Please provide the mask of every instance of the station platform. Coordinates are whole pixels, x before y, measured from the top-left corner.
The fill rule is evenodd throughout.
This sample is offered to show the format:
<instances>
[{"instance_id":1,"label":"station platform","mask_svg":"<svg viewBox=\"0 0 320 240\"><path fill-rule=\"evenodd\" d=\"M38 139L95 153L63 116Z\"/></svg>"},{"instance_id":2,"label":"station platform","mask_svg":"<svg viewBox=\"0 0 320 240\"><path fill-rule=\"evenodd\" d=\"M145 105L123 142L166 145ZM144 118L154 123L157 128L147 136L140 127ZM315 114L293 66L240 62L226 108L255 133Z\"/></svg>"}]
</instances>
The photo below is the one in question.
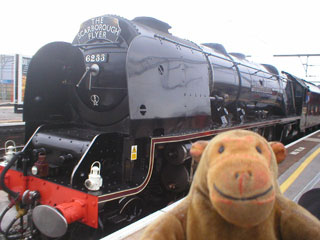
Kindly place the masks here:
<instances>
[{"instance_id":1,"label":"station platform","mask_svg":"<svg viewBox=\"0 0 320 240\"><path fill-rule=\"evenodd\" d=\"M0 104L0 157L1 155L2 157L5 146L5 142L8 140L12 140L16 142L16 146L22 146L24 143L24 136L25 124L22 119L22 113L15 113L14 108L14 106L1 106Z\"/></svg>"},{"instance_id":2,"label":"station platform","mask_svg":"<svg viewBox=\"0 0 320 240\"><path fill-rule=\"evenodd\" d=\"M0 127L1 125L10 124L18 123L22 124L23 123L22 118L22 113L15 113L14 110L14 106L0 106Z\"/></svg>"},{"instance_id":3,"label":"station platform","mask_svg":"<svg viewBox=\"0 0 320 240\"><path fill-rule=\"evenodd\" d=\"M279 165L279 169L281 173L278 179L280 186L281 191L283 192L286 197L296 202L299 200L302 194L314 188L320 188L320 130L291 144L286 146L287 150L287 156L284 162Z\"/></svg>"},{"instance_id":4,"label":"station platform","mask_svg":"<svg viewBox=\"0 0 320 240\"><path fill-rule=\"evenodd\" d=\"M297 202L304 193L311 189L320 187L320 130L315 132L292 143L286 146L287 152L287 157L283 162L279 164L279 175L278 180L281 190L287 198ZM146 217L126 227L103 238L100 240L135 240L139 239L145 227L161 215L169 211L181 202L181 200Z\"/></svg>"}]
</instances>

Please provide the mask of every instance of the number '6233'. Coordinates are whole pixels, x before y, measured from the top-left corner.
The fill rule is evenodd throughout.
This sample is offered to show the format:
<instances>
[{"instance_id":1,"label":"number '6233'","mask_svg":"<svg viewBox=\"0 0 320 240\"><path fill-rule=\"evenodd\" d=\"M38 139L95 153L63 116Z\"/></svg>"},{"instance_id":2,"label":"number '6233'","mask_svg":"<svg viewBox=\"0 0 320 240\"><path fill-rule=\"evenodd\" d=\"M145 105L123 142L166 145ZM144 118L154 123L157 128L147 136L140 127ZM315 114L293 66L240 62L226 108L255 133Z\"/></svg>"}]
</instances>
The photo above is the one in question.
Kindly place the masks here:
<instances>
[{"instance_id":1,"label":"number '6233'","mask_svg":"<svg viewBox=\"0 0 320 240\"><path fill-rule=\"evenodd\" d=\"M89 63L89 62L93 63L94 62L107 62L107 54L90 54L85 56L85 61Z\"/></svg>"}]
</instances>

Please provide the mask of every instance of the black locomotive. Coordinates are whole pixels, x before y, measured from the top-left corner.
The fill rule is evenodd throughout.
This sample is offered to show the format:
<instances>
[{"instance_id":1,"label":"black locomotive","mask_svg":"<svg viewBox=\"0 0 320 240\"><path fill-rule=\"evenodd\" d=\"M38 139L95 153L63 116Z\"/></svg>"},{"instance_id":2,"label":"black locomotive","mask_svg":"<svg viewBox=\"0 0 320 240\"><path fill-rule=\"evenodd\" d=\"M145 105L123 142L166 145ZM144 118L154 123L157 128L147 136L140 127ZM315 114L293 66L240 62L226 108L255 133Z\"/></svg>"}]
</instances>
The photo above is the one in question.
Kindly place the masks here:
<instances>
[{"instance_id":1,"label":"black locomotive","mask_svg":"<svg viewBox=\"0 0 320 240\"><path fill-rule=\"evenodd\" d=\"M237 53L227 53L222 45L210 43L200 45L174 36L167 31L171 28L167 23L148 17L138 17L131 21L118 16L104 15L84 22L72 43L55 42L42 47L31 60L27 77L24 107L24 120L26 124L26 147L2 167L1 185L26 213L32 214L32 221L24 231L14 233L6 232L7 236L23 234L31 236L41 235L53 238L65 236L79 238L76 233L87 239L83 229L88 228L92 239L105 234L111 225L130 223L149 211L162 207L186 194L196 167L188 153L191 143L200 139L208 139L219 132L236 128L247 128L258 132L270 140L286 140L319 124L319 91L317 87L288 73L279 73L275 66L252 63L244 55Z\"/></svg>"}]
</instances>

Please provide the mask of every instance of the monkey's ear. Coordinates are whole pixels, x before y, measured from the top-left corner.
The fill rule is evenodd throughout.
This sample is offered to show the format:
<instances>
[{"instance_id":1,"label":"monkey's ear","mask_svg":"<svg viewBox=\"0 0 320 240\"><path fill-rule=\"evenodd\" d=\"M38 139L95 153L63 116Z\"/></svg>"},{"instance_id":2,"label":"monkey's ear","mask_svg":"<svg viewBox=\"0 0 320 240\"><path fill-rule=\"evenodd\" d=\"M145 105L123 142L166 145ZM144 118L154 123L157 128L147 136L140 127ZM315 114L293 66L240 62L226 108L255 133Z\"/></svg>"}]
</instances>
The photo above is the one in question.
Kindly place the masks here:
<instances>
[{"instance_id":1,"label":"monkey's ear","mask_svg":"<svg viewBox=\"0 0 320 240\"><path fill-rule=\"evenodd\" d=\"M274 153L275 153L276 159L278 164L282 162L285 158L287 154L287 151L284 145L280 142L269 142L272 148Z\"/></svg>"},{"instance_id":2,"label":"monkey's ear","mask_svg":"<svg viewBox=\"0 0 320 240\"><path fill-rule=\"evenodd\" d=\"M199 163L200 161L201 156L208 143L208 141L204 141L200 140L202 141L198 141L192 144L190 151L190 154L195 161Z\"/></svg>"}]
</instances>

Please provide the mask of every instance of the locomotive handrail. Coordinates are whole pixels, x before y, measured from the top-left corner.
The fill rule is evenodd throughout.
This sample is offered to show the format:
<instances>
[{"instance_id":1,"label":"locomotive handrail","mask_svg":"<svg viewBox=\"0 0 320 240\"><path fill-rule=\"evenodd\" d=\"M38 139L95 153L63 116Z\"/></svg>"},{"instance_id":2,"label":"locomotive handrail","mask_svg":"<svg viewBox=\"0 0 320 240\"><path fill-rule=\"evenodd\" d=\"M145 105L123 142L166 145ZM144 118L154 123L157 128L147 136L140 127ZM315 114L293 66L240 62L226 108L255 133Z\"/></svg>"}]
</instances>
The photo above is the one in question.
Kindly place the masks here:
<instances>
[{"instance_id":1,"label":"locomotive handrail","mask_svg":"<svg viewBox=\"0 0 320 240\"><path fill-rule=\"evenodd\" d=\"M76 173L79 167L87 155L87 154L95 142L97 138L98 138L100 134L99 134L95 136L94 136L89 145L82 156L81 157L80 159L73 169L72 172L70 179L70 184L72 187L73 183L73 180Z\"/></svg>"},{"instance_id":2,"label":"locomotive handrail","mask_svg":"<svg viewBox=\"0 0 320 240\"><path fill-rule=\"evenodd\" d=\"M115 90L119 90L126 91L127 89L127 88L113 87L91 87L91 89L102 89Z\"/></svg>"},{"instance_id":3,"label":"locomotive handrail","mask_svg":"<svg viewBox=\"0 0 320 240\"><path fill-rule=\"evenodd\" d=\"M94 43L78 44L74 44L71 46L80 47L96 46L103 46L114 47L118 47L120 46L120 42L107 42L103 43Z\"/></svg>"},{"instance_id":4,"label":"locomotive handrail","mask_svg":"<svg viewBox=\"0 0 320 240\"><path fill-rule=\"evenodd\" d=\"M231 59L220 56L209 52L205 51L199 46L199 49L194 47L192 47L182 43L176 41L160 35L156 34L153 36L162 40L170 42L180 46L188 48L192 50L197 51L206 55L215 57L232 63L236 65L240 65L251 69L256 71L261 72L272 75L273 76L279 77L282 79L288 79L280 75L275 74L270 72L264 71L260 69L244 64L240 62L236 62ZM250 72L249 74L251 75Z\"/></svg>"},{"instance_id":5,"label":"locomotive handrail","mask_svg":"<svg viewBox=\"0 0 320 240\"><path fill-rule=\"evenodd\" d=\"M167 41L178 45L181 46L194 50L200 52L204 53L204 51L199 47L200 49L193 47L187 45L176 41L160 35L156 34L154 34L154 37L159 38L159 39Z\"/></svg>"}]
</instances>

